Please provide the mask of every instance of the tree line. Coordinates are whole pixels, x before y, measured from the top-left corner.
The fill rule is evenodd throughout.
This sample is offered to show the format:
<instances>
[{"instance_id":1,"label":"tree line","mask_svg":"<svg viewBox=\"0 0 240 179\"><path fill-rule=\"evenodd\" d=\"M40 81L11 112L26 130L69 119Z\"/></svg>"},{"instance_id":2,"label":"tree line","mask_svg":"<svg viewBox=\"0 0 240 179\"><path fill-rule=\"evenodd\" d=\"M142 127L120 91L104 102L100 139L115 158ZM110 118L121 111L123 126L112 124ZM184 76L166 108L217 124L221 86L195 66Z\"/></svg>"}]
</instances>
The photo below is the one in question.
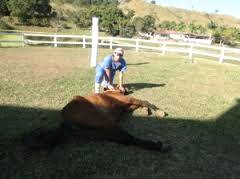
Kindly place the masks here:
<instances>
[{"instance_id":1,"label":"tree line","mask_svg":"<svg viewBox=\"0 0 240 179\"><path fill-rule=\"evenodd\" d=\"M174 21L164 21L160 24L159 25L160 29L168 30L172 30L184 32L188 32L194 34L203 34L201 35L207 34L211 34L215 43L222 43L234 46L236 41L240 41L240 29L235 27L231 27L221 26L214 22L215 21L210 20L205 26L195 23L197 22L192 22L188 24L181 22L178 23Z\"/></svg>"},{"instance_id":2,"label":"tree line","mask_svg":"<svg viewBox=\"0 0 240 179\"><path fill-rule=\"evenodd\" d=\"M66 3L72 4L77 7L75 11L68 11L64 14L59 10L53 9L50 4L50 0L1 0L0 7L0 16L6 16L17 17L19 22L26 25L47 26L51 25L51 22L57 22L57 25L63 28L68 28L69 21L77 28L90 28L92 23L91 22L92 16L99 17L99 25L100 31L106 32L108 34L113 36L132 37L138 32L150 33L152 34L158 30L171 30L191 33L196 34L211 34L216 43L226 43L234 46L234 41L240 41L240 29L232 27L227 27L221 26L211 20L204 26L195 22L190 23L170 21L164 21L157 25L154 16L147 15L142 17L137 17L134 11L123 12L122 10L118 8L118 0L51 0L55 3L63 4Z\"/></svg>"}]
</instances>

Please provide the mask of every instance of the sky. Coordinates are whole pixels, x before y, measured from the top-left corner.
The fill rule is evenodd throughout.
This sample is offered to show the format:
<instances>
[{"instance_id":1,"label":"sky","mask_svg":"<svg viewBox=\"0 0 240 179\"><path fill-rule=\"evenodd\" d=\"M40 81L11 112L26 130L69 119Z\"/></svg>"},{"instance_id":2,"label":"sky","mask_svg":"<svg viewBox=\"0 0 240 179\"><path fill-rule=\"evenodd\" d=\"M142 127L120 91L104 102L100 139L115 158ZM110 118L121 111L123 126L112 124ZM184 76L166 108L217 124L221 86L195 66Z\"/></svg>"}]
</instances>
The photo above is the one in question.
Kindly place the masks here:
<instances>
[{"instance_id":1,"label":"sky","mask_svg":"<svg viewBox=\"0 0 240 179\"><path fill-rule=\"evenodd\" d=\"M240 19L240 4L239 0L155 0L156 2L156 4L164 6L171 6L175 7L180 8L199 11L205 11L203 12L213 13L217 12L219 14L225 14L230 15L236 17ZM152 0L148 0L149 3Z\"/></svg>"}]
</instances>

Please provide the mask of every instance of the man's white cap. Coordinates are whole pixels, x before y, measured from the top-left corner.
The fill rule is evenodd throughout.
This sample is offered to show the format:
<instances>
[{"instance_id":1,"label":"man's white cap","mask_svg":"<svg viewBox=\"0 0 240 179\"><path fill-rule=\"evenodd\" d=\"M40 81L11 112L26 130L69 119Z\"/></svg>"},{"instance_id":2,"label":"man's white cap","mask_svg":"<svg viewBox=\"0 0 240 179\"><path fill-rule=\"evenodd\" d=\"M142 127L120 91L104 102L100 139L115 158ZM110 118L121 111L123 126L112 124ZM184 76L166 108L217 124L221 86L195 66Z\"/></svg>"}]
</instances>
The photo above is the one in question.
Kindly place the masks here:
<instances>
[{"instance_id":1,"label":"man's white cap","mask_svg":"<svg viewBox=\"0 0 240 179\"><path fill-rule=\"evenodd\" d=\"M121 48L116 48L114 51L114 53L118 53L119 54L124 55L124 50Z\"/></svg>"}]
</instances>

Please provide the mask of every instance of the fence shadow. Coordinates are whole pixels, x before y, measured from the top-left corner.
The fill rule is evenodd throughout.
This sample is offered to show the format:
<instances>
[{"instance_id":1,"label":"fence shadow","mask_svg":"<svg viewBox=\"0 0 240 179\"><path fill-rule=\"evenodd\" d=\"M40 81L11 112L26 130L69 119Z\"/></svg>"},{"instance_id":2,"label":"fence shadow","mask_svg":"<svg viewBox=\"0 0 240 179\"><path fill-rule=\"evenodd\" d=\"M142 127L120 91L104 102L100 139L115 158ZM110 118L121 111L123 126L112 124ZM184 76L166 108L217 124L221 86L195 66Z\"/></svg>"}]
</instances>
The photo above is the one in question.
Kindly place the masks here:
<instances>
[{"instance_id":1,"label":"fence shadow","mask_svg":"<svg viewBox=\"0 0 240 179\"><path fill-rule=\"evenodd\" d=\"M45 169L50 167L52 176L67 176L62 169L69 165L73 168L67 172L69 176L83 176L96 173L96 171L104 173L113 173L117 170L122 171L122 158L117 156L122 155L133 160L138 160L139 155L137 153L151 158L151 161L160 166L163 171L167 171L170 165L173 173L171 176L176 176L179 172L184 176L195 176L197 173L199 177L209 176L212 177L234 177L239 176L240 172L239 168L240 164L239 160L240 146L239 137L240 139L240 100L238 99L236 104L215 119L207 120L200 120L181 118L172 118L170 114L165 120L159 120L154 117L149 117L148 120L144 117L138 116L129 117L127 121L122 125L133 135L154 140L171 140L174 144L174 151L170 154L160 154L156 152L148 152L144 150L133 147L127 147L116 144L109 144L108 142L86 143L74 139L67 143L58 147L49 153L49 151L31 152L19 142L19 136L26 131L30 131L38 127L52 127L57 126L61 118L59 110L14 106L0 106L0 167L1 171L5 171L0 174L1 178L9 176L24 176L28 172L35 176L38 174L33 171L28 171L37 166L39 171L44 173ZM139 172L139 162L128 162L128 167ZM94 161L84 158L85 154L89 157L94 155ZM112 164L108 165L108 159ZM153 87L160 85L153 84Z\"/></svg>"}]
</instances>

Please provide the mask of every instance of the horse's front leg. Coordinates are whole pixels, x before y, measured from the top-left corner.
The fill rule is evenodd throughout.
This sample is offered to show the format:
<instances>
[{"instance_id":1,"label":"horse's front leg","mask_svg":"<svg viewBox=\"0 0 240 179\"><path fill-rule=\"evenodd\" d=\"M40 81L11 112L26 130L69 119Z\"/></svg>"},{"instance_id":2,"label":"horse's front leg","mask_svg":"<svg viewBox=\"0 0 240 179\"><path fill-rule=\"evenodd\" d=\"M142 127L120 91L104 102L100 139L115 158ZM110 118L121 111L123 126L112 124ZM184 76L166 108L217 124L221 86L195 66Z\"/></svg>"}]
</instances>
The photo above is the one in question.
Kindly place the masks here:
<instances>
[{"instance_id":1,"label":"horse's front leg","mask_svg":"<svg viewBox=\"0 0 240 179\"><path fill-rule=\"evenodd\" d=\"M162 118L167 115L166 114L166 113L158 108L158 107L153 104L152 104L149 102L144 100L140 100L135 98L129 98L129 102L130 104L129 109L133 111L139 108L140 108L144 109L140 112L144 112L142 113L149 115L153 114L157 117Z\"/></svg>"},{"instance_id":2,"label":"horse's front leg","mask_svg":"<svg viewBox=\"0 0 240 179\"><path fill-rule=\"evenodd\" d=\"M152 109L155 111L159 109L158 107L153 104L152 104L149 102L145 100L141 100L134 98L129 98L129 103L133 105L135 105L139 107L144 107Z\"/></svg>"}]
</instances>

